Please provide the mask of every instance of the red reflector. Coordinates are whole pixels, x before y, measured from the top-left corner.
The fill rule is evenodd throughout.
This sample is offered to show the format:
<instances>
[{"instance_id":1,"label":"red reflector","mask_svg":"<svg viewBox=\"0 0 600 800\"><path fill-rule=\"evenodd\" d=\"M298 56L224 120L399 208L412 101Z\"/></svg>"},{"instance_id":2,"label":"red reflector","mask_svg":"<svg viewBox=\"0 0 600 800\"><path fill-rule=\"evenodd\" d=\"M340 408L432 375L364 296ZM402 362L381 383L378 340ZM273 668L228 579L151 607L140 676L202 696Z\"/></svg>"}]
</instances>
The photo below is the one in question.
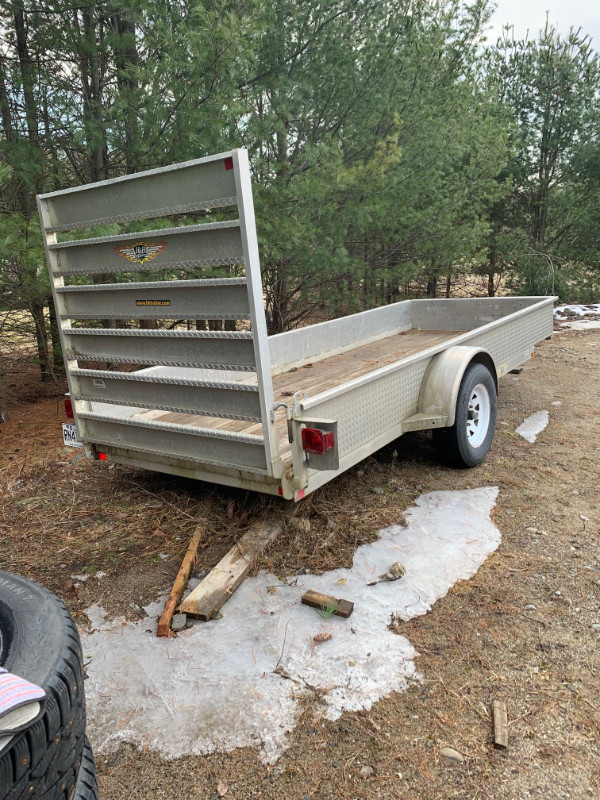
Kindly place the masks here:
<instances>
[{"instance_id":1,"label":"red reflector","mask_svg":"<svg viewBox=\"0 0 600 800\"><path fill-rule=\"evenodd\" d=\"M283 496L283 488L281 486L278 488L278 492L280 496Z\"/></svg>"},{"instance_id":2,"label":"red reflector","mask_svg":"<svg viewBox=\"0 0 600 800\"><path fill-rule=\"evenodd\" d=\"M228 170L232 170L233 168L233 157L226 157L224 160L225 169Z\"/></svg>"},{"instance_id":3,"label":"red reflector","mask_svg":"<svg viewBox=\"0 0 600 800\"><path fill-rule=\"evenodd\" d=\"M107 461L107 456L105 453L99 452L97 454L97 459L100 460Z\"/></svg>"},{"instance_id":4,"label":"red reflector","mask_svg":"<svg viewBox=\"0 0 600 800\"><path fill-rule=\"evenodd\" d=\"M325 452L334 448L334 436L333 432L326 432L320 429L308 428L302 429L302 448L306 453L321 455Z\"/></svg>"},{"instance_id":5,"label":"red reflector","mask_svg":"<svg viewBox=\"0 0 600 800\"><path fill-rule=\"evenodd\" d=\"M66 417L70 419L74 419L74 416L71 398L67 396L64 401L64 405Z\"/></svg>"}]
</instances>

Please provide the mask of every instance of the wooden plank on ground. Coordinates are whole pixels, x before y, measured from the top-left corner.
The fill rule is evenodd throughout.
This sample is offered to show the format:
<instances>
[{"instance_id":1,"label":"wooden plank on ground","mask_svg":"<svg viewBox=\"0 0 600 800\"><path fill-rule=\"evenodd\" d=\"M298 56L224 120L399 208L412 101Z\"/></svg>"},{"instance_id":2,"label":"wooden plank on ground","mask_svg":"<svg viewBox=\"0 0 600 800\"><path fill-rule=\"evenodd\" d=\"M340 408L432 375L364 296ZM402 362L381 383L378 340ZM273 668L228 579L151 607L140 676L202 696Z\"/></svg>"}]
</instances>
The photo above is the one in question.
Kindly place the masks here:
<instances>
[{"instance_id":1,"label":"wooden plank on ground","mask_svg":"<svg viewBox=\"0 0 600 800\"><path fill-rule=\"evenodd\" d=\"M169 636L173 635L171 631L171 624L175 610L180 600L187 583L193 567L198 548L203 536L203 531L198 525L191 540L178 573L175 580L163 612L158 623L157 634L158 637Z\"/></svg>"},{"instance_id":2,"label":"wooden plank on ground","mask_svg":"<svg viewBox=\"0 0 600 800\"><path fill-rule=\"evenodd\" d=\"M498 747L504 748L508 747L508 732L507 709L505 701L493 700L493 707L494 744Z\"/></svg>"},{"instance_id":3,"label":"wooden plank on ground","mask_svg":"<svg viewBox=\"0 0 600 800\"><path fill-rule=\"evenodd\" d=\"M329 595L322 594L313 590L307 590L302 598L302 603L309 606L344 618L348 618L352 614L354 606L352 602L334 597Z\"/></svg>"},{"instance_id":4,"label":"wooden plank on ground","mask_svg":"<svg viewBox=\"0 0 600 800\"><path fill-rule=\"evenodd\" d=\"M247 532L240 540L190 594L180 606L180 611L191 617L207 621L214 616L243 581L262 551L275 539L282 529L281 520L266 520L252 525Z\"/></svg>"}]
</instances>

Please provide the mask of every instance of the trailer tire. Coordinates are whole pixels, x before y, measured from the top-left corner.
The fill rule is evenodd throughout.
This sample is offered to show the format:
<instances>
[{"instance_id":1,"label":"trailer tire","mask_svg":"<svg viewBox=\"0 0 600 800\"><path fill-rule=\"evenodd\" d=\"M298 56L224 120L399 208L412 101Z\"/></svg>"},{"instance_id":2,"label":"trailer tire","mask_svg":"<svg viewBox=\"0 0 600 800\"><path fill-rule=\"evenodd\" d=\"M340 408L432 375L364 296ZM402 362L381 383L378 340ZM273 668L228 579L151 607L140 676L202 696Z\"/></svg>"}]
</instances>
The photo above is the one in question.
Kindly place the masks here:
<instances>
[{"instance_id":1,"label":"trailer tire","mask_svg":"<svg viewBox=\"0 0 600 800\"><path fill-rule=\"evenodd\" d=\"M455 421L452 426L433 431L434 443L442 459L454 466L465 468L475 467L482 462L489 451L495 432L497 413L497 395L495 382L488 368L480 363L473 362L466 368L458 393L455 410Z\"/></svg>"},{"instance_id":2,"label":"trailer tire","mask_svg":"<svg viewBox=\"0 0 600 800\"><path fill-rule=\"evenodd\" d=\"M42 716L25 730L15 736L0 752L0 800L16 800L42 798L46 800L65 800L76 797L93 800L95 794L89 792L92 785L93 759L85 741L85 706L81 647L76 626L64 605L49 591L35 582L0 570L0 666L43 687L46 693Z\"/></svg>"}]
</instances>

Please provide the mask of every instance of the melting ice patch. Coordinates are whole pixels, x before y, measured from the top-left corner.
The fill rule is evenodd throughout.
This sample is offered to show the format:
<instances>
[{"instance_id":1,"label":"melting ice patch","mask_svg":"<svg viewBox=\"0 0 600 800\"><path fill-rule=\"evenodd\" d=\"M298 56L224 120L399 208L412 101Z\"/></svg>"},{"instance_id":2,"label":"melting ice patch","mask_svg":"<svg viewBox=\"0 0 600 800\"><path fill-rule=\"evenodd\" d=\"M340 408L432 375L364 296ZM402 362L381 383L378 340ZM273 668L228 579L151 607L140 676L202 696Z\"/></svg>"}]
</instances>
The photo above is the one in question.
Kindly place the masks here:
<instances>
[{"instance_id":1,"label":"melting ice patch","mask_svg":"<svg viewBox=\"0 0 600 800\"><path fill-rule=\"evenodd\" d=\"M560 323L562 327L577 330L583 330L595 328L600 328L600 302L599 304L581 305L567 305L559 306L554 309L554 314L556 318ZM580 319L574 320L575 316Z\"/></svg>"},{"instance_id":2,"label":"melting ice patch","mask_svg":"<svg viewBox=\"0 0 600 800\"><path fill-rule=\"evenodd\" d=\"M390 619L406 620L425 613L459 580L471 577L500 542L500 533L489 517L498 493L496 486L467 491L435 492L421 496L406 514L407 527L393 526L382 530L377 541L357 548L351 569L340 569L320 575L301 575L282 581L262 570L255 578L247 579L223 608L221 619L196 624L173 639L157 639L155 617L162 611L163 601L147 606L150 619L132 623L107 619L102 607L94 606L87 611L94 631L81 634L89 678L86 682L89 733L95 749L102 751L123 740L154 749L166 758L228 750L244 746L260 746L262 760L274 762L287 746L287 737L304 709L303 701L315 691L320 691L325 715L334 720L347 710L369 709L376 701L396 691L402 691L419 678L414 665L415 651L408 639L389 630ZM301 595L309 588L351 600L356 605L350 619L322 618L316 611L300 604ZM398 560L407 570L403 578L393 582L375 582Z\"/></svg>"},{"instance_id":3,"label":"melting ice patch","mask_svg":"<svg viewBox=\"0 0 600 800\"><path fill-rule=\"evenodd\" d=\"M545 429L549 421L549 412L546 410L536 412L528 417L521 425L517 427L515 432L517 433L531 443L535 442L538 434Z\"/></svg>"}]
</instances>

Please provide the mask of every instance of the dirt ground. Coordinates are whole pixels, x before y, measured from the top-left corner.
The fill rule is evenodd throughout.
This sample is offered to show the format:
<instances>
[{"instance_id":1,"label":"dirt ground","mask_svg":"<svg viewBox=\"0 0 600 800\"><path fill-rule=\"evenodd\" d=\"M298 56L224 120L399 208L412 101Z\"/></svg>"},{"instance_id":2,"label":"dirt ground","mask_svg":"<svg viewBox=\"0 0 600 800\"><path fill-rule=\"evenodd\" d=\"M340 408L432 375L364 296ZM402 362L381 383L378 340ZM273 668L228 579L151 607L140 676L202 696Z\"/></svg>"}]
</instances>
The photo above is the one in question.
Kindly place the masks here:
<instances>
[{"instance_id":1,"label":"dirt ground","mask_svg":"<svg viewBox=\"0 0 600 800\"><path fill-rule=\"evenodd\" d=\"M275 765L262 766L254 749L167 761L127 745L97 757L101 796L107 800L206 798L281 800L353 800L357 798L404 798L410 800L539 798L545 800L600 798L600 632L591 626L600 624L600 330L559 333L536 349L536 358L519 374L501 380L497 434L489 458L476 470L456 471L439 465L426 435L406 436L295 506L248 493L95 462L80 461L61 444L60 425L63 415L55 387L39 390L34 369L7 365L11 418L2 428L1 470L0 566L40 581L56 592L83 626L85 608L98 601L112 614L140 615L139 608L169 587L197 522L206 530L196 572L211 568L252 520L275 511L308 518L310 531L290 525L260 563L284 576L303 569L319 571L350 564L355 547L372 540L381 527L402 521L403 512L421 492L493 485L501 489L493 516L503 542L472 579L459 583L425 616L397 625L419 652L416 664L423 681L376 704L369 712L344 714L336 723L315 718L318 697L311 701L291 738L291 746ZM491 716L492 699L505 700L509 717L509 748L493 748ZM544 408L550 412L550 423L532 445L514 432L527 416ZM451 761L440 753L447 745L460 753L462 761ZM90 575L84 582L71 575Z\"/></svg>"}]
</instances>

